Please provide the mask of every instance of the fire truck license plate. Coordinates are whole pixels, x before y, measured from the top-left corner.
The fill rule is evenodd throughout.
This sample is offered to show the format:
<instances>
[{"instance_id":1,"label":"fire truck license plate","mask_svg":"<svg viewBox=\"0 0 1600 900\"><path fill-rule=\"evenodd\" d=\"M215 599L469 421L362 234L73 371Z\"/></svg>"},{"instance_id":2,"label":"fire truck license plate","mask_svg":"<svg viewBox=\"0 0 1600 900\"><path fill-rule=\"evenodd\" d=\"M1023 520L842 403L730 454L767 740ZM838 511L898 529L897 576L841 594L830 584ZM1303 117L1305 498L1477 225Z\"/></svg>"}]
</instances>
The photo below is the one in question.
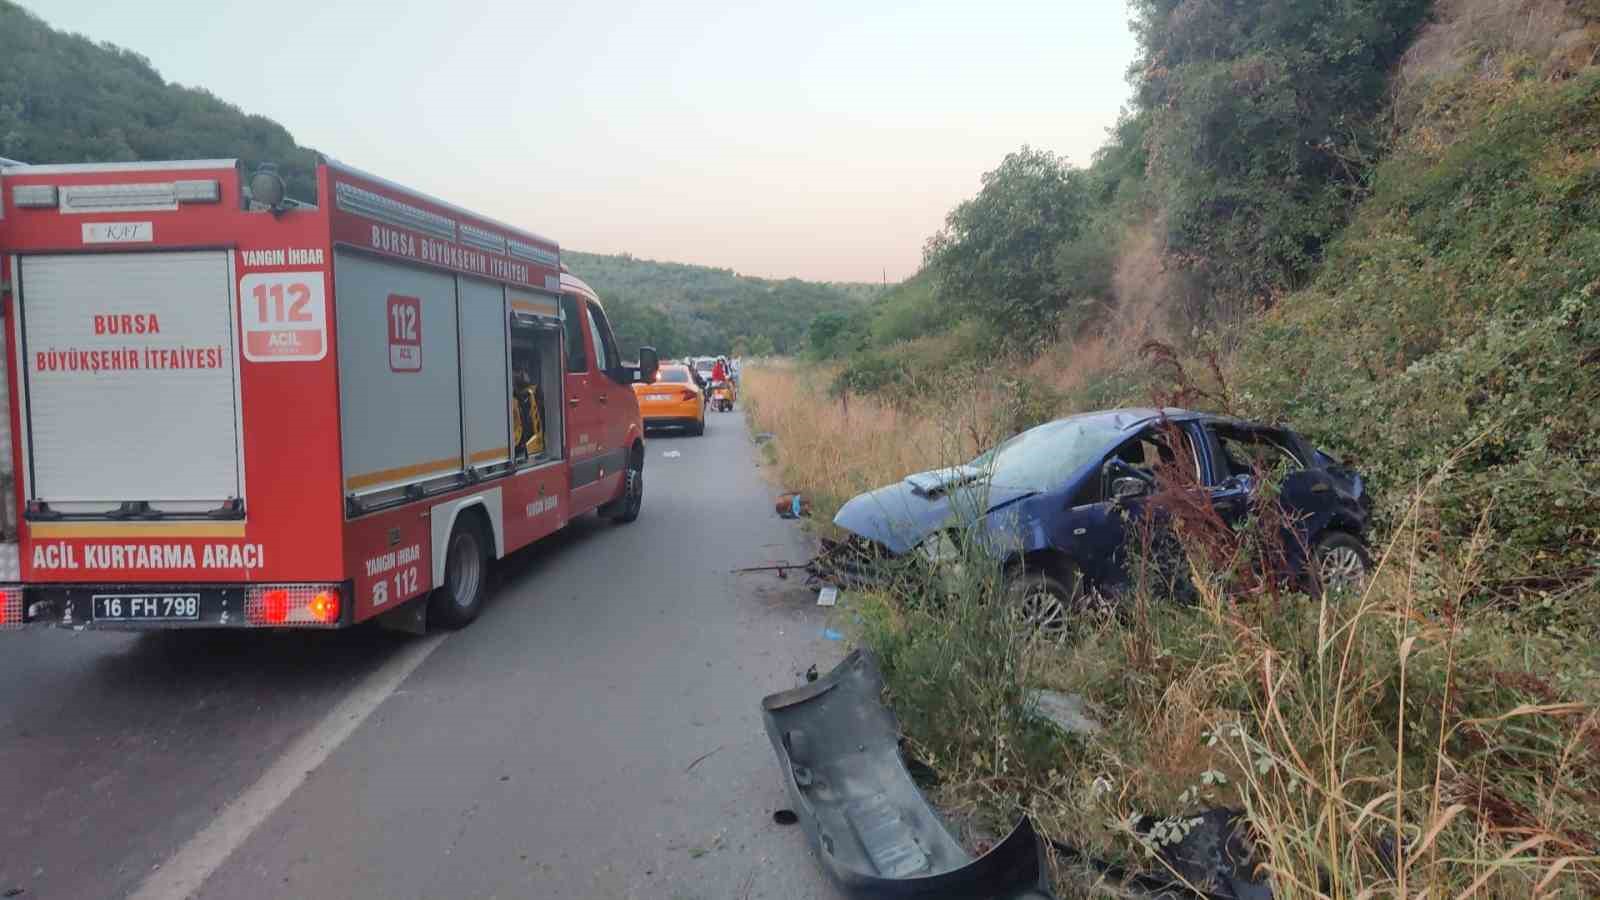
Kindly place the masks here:
<instances>
[{"instance_id":1,"label":"fire truck license plate","mask_svg":"<svg viewBox=\"0 0 1600 900\"><path fill-rule=\"evenodd\" d=\"M102 595L93 595L93 612L96 620L113 621L197 621L199 617L199 594L130 594Z\"/></svg>"}]
</instances>

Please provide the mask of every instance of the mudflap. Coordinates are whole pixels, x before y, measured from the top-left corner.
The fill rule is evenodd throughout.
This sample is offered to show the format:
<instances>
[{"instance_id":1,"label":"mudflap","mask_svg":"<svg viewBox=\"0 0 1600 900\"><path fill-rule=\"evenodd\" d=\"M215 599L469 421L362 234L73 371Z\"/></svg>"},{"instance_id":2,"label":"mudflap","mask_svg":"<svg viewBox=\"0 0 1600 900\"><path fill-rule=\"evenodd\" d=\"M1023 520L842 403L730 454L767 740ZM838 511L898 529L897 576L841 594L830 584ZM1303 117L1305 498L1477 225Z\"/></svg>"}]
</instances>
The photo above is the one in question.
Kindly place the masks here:
<instances>
[{"instance_id":1,"label":"mudflap","mask_svg":"<svg viewBox=\"0 0 1600 900\"><path fill-rule=\"evenodd\" d=\"M898 728L892 713L881 704L882 677L871 655L858 649L818 681L762 699L764 724L780 763L789 799L826 873L852 898L946 898L950 900L1047 900L1051 894L1044 844L1026 816L995 848L974 861L950 833L911 778L898 747Z\"/></svg>"},{"instance_id":2,"label":"mudflap","mask_svg":"<svg viewBox=\"0 0 1600 900\"><path fill-rule=\"evenodd\" d=\"M428 600L432 593L425 593L380 616L374 620L382 629L418 635L427 634L427 616Z\"/></svg>"}]
</instances>

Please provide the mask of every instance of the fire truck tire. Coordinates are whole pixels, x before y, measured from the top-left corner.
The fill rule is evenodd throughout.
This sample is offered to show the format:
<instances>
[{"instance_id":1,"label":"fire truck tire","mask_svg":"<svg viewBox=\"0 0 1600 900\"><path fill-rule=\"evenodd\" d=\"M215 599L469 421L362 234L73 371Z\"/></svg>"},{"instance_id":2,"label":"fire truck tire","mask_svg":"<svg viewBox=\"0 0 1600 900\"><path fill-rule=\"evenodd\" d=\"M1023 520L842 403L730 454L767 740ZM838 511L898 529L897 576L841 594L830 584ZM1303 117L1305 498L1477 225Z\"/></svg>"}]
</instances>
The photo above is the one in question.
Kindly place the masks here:
<instances>
[{"instance_id":1,"label":"fire truck tire","mask_svg":"<svg viewBox=\"0 0 1600 900\"><path fill-rule=\"evenodd\" d=\"M448 543L444 581L429 600L429 622L450 629L462 628L475 620L482 610L487 583L488 557L483 529L474 515L466 514L457 519Z\"/></svg>"},{"instance_id":2,"label":"fire truck tire","mask_svg":"<svg viewBox=\"0 0 1600 900\"><path fill-rule=\"evenodd\" d=\"M617 524L626 524L634 521L638 518L642 505L644 488L643 475L643 454L641 446L635 445L630 455L630 459L624 477L624 494L601 510L602 514Z\"/></svg>"}]
</instances>

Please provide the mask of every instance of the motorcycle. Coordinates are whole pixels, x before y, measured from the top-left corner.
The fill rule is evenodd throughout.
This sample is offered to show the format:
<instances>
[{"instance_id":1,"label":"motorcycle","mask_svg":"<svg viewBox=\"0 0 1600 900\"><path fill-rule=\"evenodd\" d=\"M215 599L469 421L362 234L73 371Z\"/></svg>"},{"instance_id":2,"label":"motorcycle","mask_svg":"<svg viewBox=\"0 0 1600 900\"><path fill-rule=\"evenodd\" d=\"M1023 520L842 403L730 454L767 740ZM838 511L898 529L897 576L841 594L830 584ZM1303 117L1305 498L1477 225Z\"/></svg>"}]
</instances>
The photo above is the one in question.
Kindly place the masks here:
<instances>
[{"instance_id":1,"label":"motorcycle","mask_svg":"<svg viewBox=\"0 0 1600 900\"><path fill-rule=\"evenodd\" d=\"M733 385L726 381L718 381L711 388L711 404L717 411L728 412L733 410L736 398Z\"/></svg>"}]
</instances>

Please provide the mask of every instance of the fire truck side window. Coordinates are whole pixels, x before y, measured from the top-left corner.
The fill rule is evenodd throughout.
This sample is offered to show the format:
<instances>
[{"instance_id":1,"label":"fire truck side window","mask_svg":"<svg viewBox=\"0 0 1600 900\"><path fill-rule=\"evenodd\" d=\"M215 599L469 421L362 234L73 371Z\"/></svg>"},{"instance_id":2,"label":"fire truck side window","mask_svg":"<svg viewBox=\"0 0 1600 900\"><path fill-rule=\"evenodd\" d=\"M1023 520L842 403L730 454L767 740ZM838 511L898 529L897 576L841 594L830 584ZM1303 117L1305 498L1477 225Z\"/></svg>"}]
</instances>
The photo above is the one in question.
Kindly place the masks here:
<instances>
[{"instance_id":1,"label":"fire truck side window","mask_svg":"<svg viewBox=\"0 0 1600 900\"><path fill-rule=\"evenodd\" d=\"M602 368L609 370L622 365L622 360L618 350L614 336L604 311L598 305L590 303L589 308L593 326L597 335L597 346L603 345L607 364Z\"/></svg>"},{"instance_id":2,"label":"fire truck side window","mask_svg":"<svg viewBox=\"0 0 1600 900\"><path fill-rule=\"evenodd\" d=\"M607 335L602 331L599 322L603 320L603 315L593 303L586 305L588 322L597 362L596 368L602 372L609 371L617 362L614 346L606 339Z\"/></svg>"},{"instance_id":3,"label":"fire truck side window","mask_svg":"<svg viewBox=\"0 0 1600 900\"><path fill-rule=\"evenodd\" d=\"M565 293L561 298L567 363L566 370L571 373L583 373L588 371L588 361L583 332L583 307L575 296Z\"/></svg>"}]
</instances>

